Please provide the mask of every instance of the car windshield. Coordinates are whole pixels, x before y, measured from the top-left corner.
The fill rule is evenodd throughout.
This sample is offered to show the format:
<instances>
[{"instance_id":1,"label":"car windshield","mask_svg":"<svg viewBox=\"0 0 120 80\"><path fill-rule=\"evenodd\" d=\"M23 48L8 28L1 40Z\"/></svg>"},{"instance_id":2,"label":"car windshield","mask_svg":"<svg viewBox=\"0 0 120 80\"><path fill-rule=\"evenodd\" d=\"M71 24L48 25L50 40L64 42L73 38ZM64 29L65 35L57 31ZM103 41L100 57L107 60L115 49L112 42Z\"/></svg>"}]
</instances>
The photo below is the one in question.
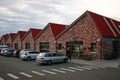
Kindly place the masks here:
<instances>
[{"instance_id":1,"label":"car windshield","mask_svg":"<svg viewBox=\"0 0 120 80\"><path fill-rule=\"evenodd\" d=\"M39 54L39 52L35 51L32 51L28 53L32 54Z\"/></svg>"},{"instance_id":2,"label":"car windshield","mask_svg":"<svg viewBox=\"0 0 120 80\"><path fill-rule=\"evenodd\" d=\"M53 55L49 54L46 54L45 57L51 57Z\"/></svg>"}]
</instances>

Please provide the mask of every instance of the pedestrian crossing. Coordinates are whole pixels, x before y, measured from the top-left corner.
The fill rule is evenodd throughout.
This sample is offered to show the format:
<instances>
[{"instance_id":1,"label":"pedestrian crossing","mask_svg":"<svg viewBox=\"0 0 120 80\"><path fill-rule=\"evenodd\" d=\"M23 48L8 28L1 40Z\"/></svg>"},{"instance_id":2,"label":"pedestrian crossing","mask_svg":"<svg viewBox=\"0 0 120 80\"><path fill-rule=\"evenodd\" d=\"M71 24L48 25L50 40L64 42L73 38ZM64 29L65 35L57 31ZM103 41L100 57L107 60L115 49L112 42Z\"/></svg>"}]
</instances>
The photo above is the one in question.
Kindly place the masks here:
<instances>
[{"instance_id":1,"label":"pedestrian crossing","mask_svg":"<svg viewBox=\"0 0 120 80\"><path fill-rule=\"evenodd\" d=\"M24 72L20 72L20 74L26 77L32 77L32 75L30 75Z\"/></svg>"},{"instance_id":2,"label":"pedestrian crossing","mask_svg":"<svg viewBox=\"0 0 120 80\"><path fill-rule=\"evenodd\" d=\"M42 76L46 75L45 74L35 71L31 71L32 73Z\"/></svg>"},{"instance_id":3,"label":"pedestrian crossing","mask_svg":"<svg viewBox=\"0 0 120 80\"><path fill-rule=\"evenodd\" d=\"M62 67L58 68L47 69L36 71L38 70L34 71L36 70L33 70L29 72L20 72L17 74L11 73L7 73L6 75L11 78L15 80L19 79L22 77L20 76L30 78L34 77L33 74L39 76L43 76L43 77L48 75L49 73L51 75L64 74L78 72L76 71L82 72L86 70L89 70L87 71L91 70L95 70L107 68L105 67L101 67L87 66L70 66L66 67ZM0 80L6 80L4 79L3 79L0 75Z\"/></svg>"},{"instance_id":4,"label":"pedestrian crossing","mask_svg":"<svg viewBox=\"0 0 120 80\"><path fill-rule=\"evenodd\" d=\"M8 73L7 75L12 78L15 79L19 79L19 77L11 73Z\"/></svg>"},{"instance_id":5,"label":"pedestrian crossing","mask_svg":"<svg viewBox=\"0 0 120 80\"><path fill-rule=\"evenodd\" d=\"M1 76L0 79L0 80L4 80Z\"/></svg>"},{"instance_id":6,"label":"pedestrian crossing","mask_svg":"<svg viewBox=\"0 0 120 80\"><path fill-rule=\"evenodd\" d=\"M51 69L51 70L62 73L66 73L66 72L61 70L55 69Z\"/></svg>"},{"instance_id":7,"label":"pedestrian crossing","mask_svg":"<svg viewBox=\"0 0 120 80\"><path fill-rule=\"evenodd\" d=\"M57 73L47 70L41 70L44 72L51 74L55 74Z\"/></svg>"}]
</instances>

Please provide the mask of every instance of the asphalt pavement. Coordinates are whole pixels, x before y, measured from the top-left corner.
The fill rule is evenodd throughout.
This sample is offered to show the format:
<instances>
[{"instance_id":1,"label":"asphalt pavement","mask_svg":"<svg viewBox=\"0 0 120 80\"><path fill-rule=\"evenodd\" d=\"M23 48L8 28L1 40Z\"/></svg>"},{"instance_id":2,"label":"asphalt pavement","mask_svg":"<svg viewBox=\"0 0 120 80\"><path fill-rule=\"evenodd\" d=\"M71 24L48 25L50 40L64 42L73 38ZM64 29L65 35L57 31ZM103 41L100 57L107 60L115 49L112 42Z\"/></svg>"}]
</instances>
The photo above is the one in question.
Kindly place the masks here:
<instances>
[{"instance_id":1,"label":"asphalt pavement","mask_svg":"<svg viewBox=\"0 0 120 80\"><path fill-rule=\"evenodd\" d=\"M88 65L80 63L78 64L79 63L74 63L73 60L71 62L65 63L61 63L49 65L41 65L37 64L34 60L32 61L22 61L21 59L12 57L8 57L0 56L0 80L120 80L120 75L119 77L120 72L120 68L118 67L96 66Z\"/></svg>"}]
</instances>

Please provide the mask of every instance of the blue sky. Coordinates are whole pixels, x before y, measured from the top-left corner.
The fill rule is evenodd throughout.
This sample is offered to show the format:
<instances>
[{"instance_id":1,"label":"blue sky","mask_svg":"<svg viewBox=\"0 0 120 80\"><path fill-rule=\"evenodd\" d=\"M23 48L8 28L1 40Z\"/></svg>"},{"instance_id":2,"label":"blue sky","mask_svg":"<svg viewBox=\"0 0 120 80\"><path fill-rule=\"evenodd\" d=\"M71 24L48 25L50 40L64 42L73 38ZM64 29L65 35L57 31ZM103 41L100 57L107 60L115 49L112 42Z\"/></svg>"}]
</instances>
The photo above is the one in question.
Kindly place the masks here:
<instances>
[{"instance_id":1,"label":"blue sky","mask_svg":"<svg viewBox=\"0 0 120 80\"><path fill-rule=\"evenodd\" d=\"M47 24L47 23L51 22L63 24L69 25L70 24L77 18L87 10L98 13L105 16L115 19L120 21L120 0L0 0L0 36L7 33L17 33L17 31L21 30L28 31L30 27L31 28L38 28L43 29Z\"/></svg>"}]
</instances>

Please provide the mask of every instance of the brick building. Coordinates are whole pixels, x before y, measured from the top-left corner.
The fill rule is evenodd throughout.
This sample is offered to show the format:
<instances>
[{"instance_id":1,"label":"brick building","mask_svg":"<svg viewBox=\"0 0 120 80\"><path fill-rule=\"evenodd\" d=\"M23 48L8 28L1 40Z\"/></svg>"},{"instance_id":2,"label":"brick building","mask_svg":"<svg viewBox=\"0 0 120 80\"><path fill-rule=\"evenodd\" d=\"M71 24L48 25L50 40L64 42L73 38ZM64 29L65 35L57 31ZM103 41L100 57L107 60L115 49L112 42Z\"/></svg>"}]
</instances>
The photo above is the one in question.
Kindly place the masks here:
<instances>
[{"instance_id":1,"label":"brick building","mask_svg":"<svg viewBox=\"0 0 120 80\"><path fill-rule=\"evenodd\" d=\"M10 33L6 42L7 45L11 48L13 48L13 40L16 34L17 33Z\"/></svg>"},{"instance_id":2,"label":"brick building","mask_svg":"<svg viewBox=\"0 0 120 80\"><path fill-rule=\"evenodd\" d=\"M36 50L42 52L49 51L56 52L56 43L55 39L64 29L65 31L66 25L59 24L53 23L48 23L44 29L42 31L35 39Z\"/></svg>"},{"instance_id":3,"label":"brick building","mask_svg":"<svg viewBox=\"0 0 120 80\"><path fill-rule=\"evenodd\" d=\"M22 39L22 47L23 45L22 49L28 49L35 50L35 45L34 40L37 35L43 30L39 29L30 28L29 30Z\"/></svg>"},{"instance_id":4,"label":"brick building","mask_svg":"<svg viewBox=\"0 0 120 80\"><path fill-rule=\"evenodd\" d=\"M24 31L18 31L16 35L13 40L13 48L18 49L22 49L22 41L21 43L23 36L28 32Z\"/></svg>"},{"instance_id":5,"label":"brick building","mask_svg":"<svg viewBox=\"0 0 120 80\"><path fill-rule=\"evenodd\" d=\"M60 52L64 54L70 52L71 52L73 57L78 57L79 54L86 55L88 56L86 57L100 58L111 57L118 57L116 56L120 55L120 22L104 16L88 11L87 11L78 18L71 24L70 24L68 28L59 35L56 39L58 44L57 51Z\"/></svg>"},{"instance_id":6,"label":"brick building","mask_svg":"<svg viewBox=\"0 0 120 80\"><path fill-rule=\"evenodd\" d=\"M1 37L0 44L2 45L6 45L6 42L9 36L9 34L5 34Z\"/></svg>"}]
</instances>

